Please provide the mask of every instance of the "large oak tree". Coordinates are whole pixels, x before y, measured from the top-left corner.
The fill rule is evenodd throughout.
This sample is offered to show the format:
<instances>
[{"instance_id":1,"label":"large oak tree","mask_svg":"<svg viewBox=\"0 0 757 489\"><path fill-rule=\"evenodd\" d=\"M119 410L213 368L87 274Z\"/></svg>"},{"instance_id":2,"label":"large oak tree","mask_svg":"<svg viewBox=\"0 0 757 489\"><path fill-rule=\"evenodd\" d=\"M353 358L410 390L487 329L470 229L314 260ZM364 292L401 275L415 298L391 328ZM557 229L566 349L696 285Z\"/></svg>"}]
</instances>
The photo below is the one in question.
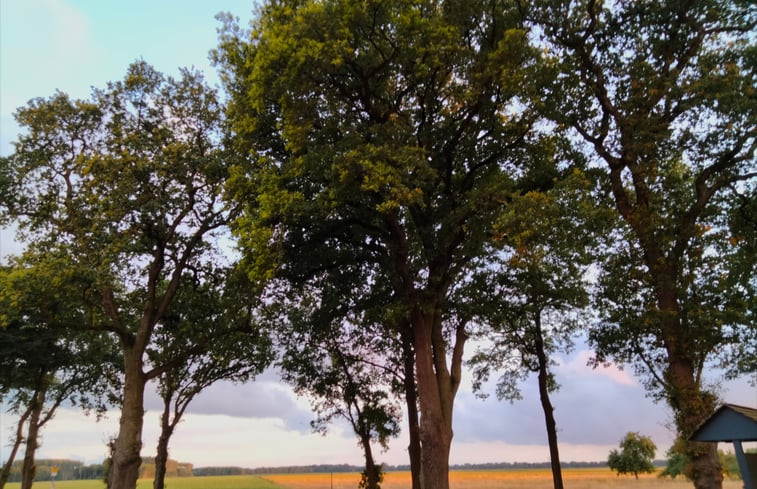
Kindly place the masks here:
<instances>
[{"instance_id":1,"label":"large oak tree","mask_svg":"<svg viewBox=\"0 0 757 489\"><path fill-rule=\"evenodd\" d=\"M494 216L514 187L525 158L520 150L534 123L525 87L533 57L523 31L505 2L435 1L273 1L263 6L250 34L229 23L223 33L218 56L232 101L228 112L241 149L249 154L249 163L236 169L229 187L235 201L243 203L247 209L235 228L250 274L259 281L275 277L302 283L318 277L348 275L351 267L381 290L390 290L382 324L409 344L414 355L419 408L423 482L427 488L448 489L448 459L451 441L454 397L460 384L463 350L468 334L450 307L449 294L485 249Z\"/></svg>"},{"instance_id":2,"label":"large oak tree","mask_svg":"<svg viewBox=\"0 0 757 489\"><path fill-rule=\"evenodd\" d=\"M591 338L598 349L598 358L634 362L646 375L647 385L672 407L679 436L685 439L714 411L717 395L705 382L705 370L712 365L740 366L754 372L754 352L755 330L754 234L732 224L744 221L744 209L752 208L757 170L755 159L757 116L757 70L754 37L757 11L752 2L707 0L635 1L555 0L522 5L536 41L543 46L557 73L551 116L561 127L570 128L605 170L614 205L623 222L609 256L598 303L604 319ZM692 478L699 489L721 487L722 477L715 445L689 444L686 452L692 463Z\"/></svg>"}]
</instances>

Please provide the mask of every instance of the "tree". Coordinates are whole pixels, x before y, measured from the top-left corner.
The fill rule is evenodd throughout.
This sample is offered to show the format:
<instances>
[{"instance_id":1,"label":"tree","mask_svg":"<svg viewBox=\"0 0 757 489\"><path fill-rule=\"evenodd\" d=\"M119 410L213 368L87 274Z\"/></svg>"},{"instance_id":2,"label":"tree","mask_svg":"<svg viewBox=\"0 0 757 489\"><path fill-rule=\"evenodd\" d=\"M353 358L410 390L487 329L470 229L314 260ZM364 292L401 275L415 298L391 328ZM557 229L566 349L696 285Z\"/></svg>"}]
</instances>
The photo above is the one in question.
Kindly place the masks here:
<instances>
[{"instance_id":1,"label":"tree","mask_svg":"<svg viewBox=\"0 0 757 489\"><path fill-rule=\"evenodd\" d=\"M57 282L65 276L66 269L55 269L55 261L41 259L27 252L24 256L11 258L9 265L0 267L0 338L0 397L9 400L10 408L19 418L11 450L0 475L0 489L7 482L15 457L22 443L26 446L21 472L22 488L31 488L36 473L35 454L41 429L52 420L63 401L82 407L87 412L94 410L99 418L109 404L117 404L115 393L121 385L115 345L106 335L96 332L70 332L61 328L61 324L82 318L83 313L74 290L59 288Z\"/></svg>"},{"instance_id":2,"label":"tree","mask_svg":"<svg viewBox=\"0 0 757 489\"><path fill-rule=\"evenodd\" d=\"M595 235L603 219L594 209L589 190L592 184L580 170L567 168L565 176L554 175L555 187L545 191L534 191L515 197L495 226L495 233L500 237L487 269L476 278L475 288L481 292L477 303L479 310L474 317L480 328L476 335L483 344L469 362L475 366L474 388L479 391L483 382L495 371L500 375L497 385L497 398L511 401L522 398L517 384L532 374L537 374L538 388L546 426L555 489L563 488L556 425L550 394L559 388L552 371L555 352L571 350L573 338L588 321L580 312L589 305L589 290L585 277L594 257ZM558 165L549 165L554 171Z\"/></svg>"},{"instance_id":3,"label":"tree","mask_svg":"<svg viewBox=\"0 0 757 489\"><path fill-rule=\"evenodd\" d=\"M649 437L643 436L635 432L629 432L620 443L621 451L613 450L609 453L608 464L610 468L618 473L618 475L632 473L637 480L639 473L650 473L654 472L653 462L656 451L656 446Z\"/></svg>"},{"instance_id":4,"label":"tree","mask_svg":"<svg viewBox=\"0 0 757 489\"><path fill-rule=\"evenodd\" d=\"M63 282L59 285L79 291L81 300L98 313L66 326L108 332L119 340L124 372L120 426L114 445L107 486L114 489L134 488L138 477L144 409L143 399L146 382L177 366L173 363L147 364L146 357L153 344L155 330L162 325L187 274L220 257L213 254L213 234L223 229L235 213L220 198L232 157L222 147L223 128L216 93L205 85L200 75L183 69L178 79L164 77L143 61L131 64L123 81L111 83L103 90L94 90L91 100L72 100L61 92L47 99L35 99L15 113L19 124L26 129L8 162L10 169L1 173L10 192L4 195L4 216L16 219L29 247L66 258L66 267L76 272L77 283Z\"/></svg>"},{"instance_id":5,"label":"tree","mask_svg":"<svg viewBox=\"0 0 757 489\"><path fill-rule=\"evenodd\" d=\"M412 347L420 419L419 434L424 485L438 489L447 489L454 399L460 382L467 323L451 309L450 294L485 248L497 210L505 203L526 160L520 144L529 137L534 120L525 89L534 58L523 31L505 2L355 2L333 0L270 2L263 6L250 34L230 23L225 26L217 56L231 99L229 114L240 150L252 155L246 165L236 168L228 188L235 201L247 206L235 229L250 274L261 281L276 278L302 284L314 277L336 280L353 270L365 279L367 295L376 288L391 291L381 323L388 333L397 335Z\"/></svg>"},{"instance_id":6,"label":"tree","mask_svg":"<svg viewBox=\"0 0 757 489\"><path fill-rule=\"evenodd\" d=\"M622 220L604 268L597 306L602 313L601 323L590 336L600 362L610 359L623 363L633 362L651 392L671 406L679 438L685 439L715 410L717 393L703 383L705 369L722 364L730 375L754 371L754 345L755 278L754 234L731 226L733 213L753 199L755 183L755 124L757 113L754 31L756 10L750 2L710 1L621 1L606 5L602 2L556 0L520 6L555 71L554 99L544 105L556 123L573 131L578 143L605 171L615 209ZM685 451L693 466L693 479L698 489L722 487L722 477L714 445L691 443Z\"/></svg>"},{"instance_id":7,"label":"tree","mask_svg":"<svg viewBox=\"0 0 757 489\"><path fill-rule=\"evenodd\" d=\"M156 347L148 352L150 363L157 365L171 364L177 366L166 370L158 377L158 390L164 406L160 421L161 428L155 461L154 489L164 489L167 470L169 441L188 406L200 392L218 381L248 382L273 362L272 344L268 335L258 329L251 306L254 302L247 294L246 282L232 268L217 270L218 265L207 263L202 272L196 269L191 276L185 276L175 299L160 326L154 333Z\"/></svg>"},{"instance_id":8,"label":"tree","mask_svg":"<svg viewBox=\"0 0 757 489\"><path fill-rule=\"evenodd\" d=\"M321 327L316 316L332 316L330 310L350 301L350 293L342 294L322 294L317 302L311 306L311 314L302 318L303 307L290 308L288 304L282 307L291 314L286 327L280 331L278 345L282 351L280 363L283 379L293 385L297 393L309 397L317 418L311 423L314 429L325 434L328 424L337 418L347 421L358 439L366 463L359 487L367 489L379 489L383 476L381 465L376 462L372 444L377 443L385 450L390 439L398 434L401 411L394 393L393 385L399 376L395 371L396 362L386 362L392 356L385 353L388 348L396 347L396 340L380 336L363 324L355 323L361 318L353 316L350 321L338 318L330 321L330 328ZM291 290L287 289L285 294L290 296Z\"/></svg>"}]
</instances>

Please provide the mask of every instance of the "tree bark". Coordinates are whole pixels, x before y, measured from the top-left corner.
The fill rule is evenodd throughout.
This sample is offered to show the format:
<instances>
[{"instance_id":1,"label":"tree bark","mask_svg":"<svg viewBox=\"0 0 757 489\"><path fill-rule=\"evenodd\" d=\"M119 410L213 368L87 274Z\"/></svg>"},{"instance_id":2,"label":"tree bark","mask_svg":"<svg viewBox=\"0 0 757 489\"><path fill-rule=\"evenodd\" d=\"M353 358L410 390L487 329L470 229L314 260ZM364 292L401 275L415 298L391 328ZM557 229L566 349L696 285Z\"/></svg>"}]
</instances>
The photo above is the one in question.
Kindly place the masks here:
<instances>
[{"instance_id":1,"label":"tree bark","mask_svg":"<svg viewBox=\"0 0 757 489\"><path fill-rule=\"evenodd\" d=\"M142 430L143 426L145 377L142 371L142 351L131 346L124 346L124 361L125 371L122 408L120 422L119 433L114 444L113 455L107 480L109 489L135 489L141 464Z\"/></svg>"},{"instance_id":2,"label":"tree bark","mask_svg":"<svg viewBox=\"0 0 757 489\"><path fill-rule=\"evenodd\" d=\"M557 436L556 423L554 416L554 410L549 396L548 373L548 359L544 349L544 344L541 326L541 314L536 314L535 324L536 328L535 349L539 365L538 382L541 403L544 414L550 454L551 466L553 478L553 484L555 489L564 489L561 471L561 466Z\"/></svg>"},{"instance_id":3,"label":"tree bark","mask_svg":"<svg viewBox=\"0 0 757 489\"><path fill-rule=\"evenodd\" d=\"M380 489L381 475L380 470L376 465L372 452L372 449L370 441L370 434L360 434L360 439L364 454L365 464L365 471L363 475L363 483L366 485L360 485L365 489Z\"/></svg>"},{"instance_id":4,"label":"tree bark","mask_svg":"<svg viewBox=\"0 0 757 489\"><path fill-rule=\"evenodd\" d=\"M43 409L47 390L47 385L45 384L37 391L32 399L31 408L31 413L27 432L25 454L22 467L22 474L21 489L31 489L36 472L35 457L35 453L38 446L38 438L41 414Z\"/></svg>"},{"instance_id":5,"label":"tree bark","mask_svg":"<svg viewBox=\"0 0 757 489\"><path fill-rule=\"evenodd\" d=\"M687 343L686 331L681 322L681 314L674 283L669 277L675 276L673 271L656 267L651 263L646 264L657 284L658 293L657 298L662 317L661 327L668 358L667 377L669 385L667 394L669 402L674 411L678 434L686 440L715 410L717 399L713 394L703 391L697 377L696 363L689 352L690 347ZM687 446L686 454L691 462L691 478L696 489L722 489L723 476L716 445L690 442Z\"/></svg>"},{"instance_id":6,"label":"tree bark","mask_svg":"<svg viewBox=\"0 0 757 489\"><path fill-rule=\"evenodd\" d=\"M33 409L33 403L23 412L18 421L16 432L16 437L12 446L12 448L7 460L0 474L0 489L4 488L10 475L11 469L17 453L23 440L23 433L24 425L31 414Z\"/></svg>"},{"instance_id":7,"label":"tree bark","mask_svg":"<svg viewBox=\"0 0 757 489\"><path fill-rule=\"evenodd\" d=\"M676 422L679 433L687 439L696 428L706 421L715 409L716 397L702 391L696 380L695 370L690 360L683 358L679 358L674 354L669 354L670 360L668 375L672 388L670 403L676 414ZM696 489L721 489L723 481L722 469L717 452L717 444L707 443L688 442L686 446L686 454L690 461L690 476Z\"/></svg>"},{"instance_id":8,"label":"tree bark","mask_svg":"<svg viewBox=\"0 0 757 489\"><path fill-rule=\"evenodd\" d=\"M416 361L416 378L420 410L420 428L422 479L421 483L424 488L449 489L449 455L453 433L451 423L452 419L453 393L450 376L443 363L447 359L437 358L444 353L435 350L432 338L435 319L416 313L413 322L415 355Z\"/></svg>"},{"instance_id":9,"label":"tree bark","mask_svg":"<svg viewBox=\"0 0 757 489\"><path fill-rule=\"evenodd\" d=\"M155 462L155 475L153 483L154 489L163 489L165 485L165 481L168 457L168 447L170 438L173 433L178 420L171 421L170 396L164 400L164 409L161 418L161 433L158 441Z\"/></svg>"},{"instance_id":10,"label":"tree bark","mask_svg":"<svg viewBox=\"0 0 757 489\"><path fill-rule=\"evenodd\" d=\"M415 368L414 355L412 345L412 339L403 333L402 338L404 361L404 379L405 399L407 408L409 441L408 450L411 471L412 489L423 489L421 482L421 449L417 394L415 382Z\"/></svg>"}]
</instances>

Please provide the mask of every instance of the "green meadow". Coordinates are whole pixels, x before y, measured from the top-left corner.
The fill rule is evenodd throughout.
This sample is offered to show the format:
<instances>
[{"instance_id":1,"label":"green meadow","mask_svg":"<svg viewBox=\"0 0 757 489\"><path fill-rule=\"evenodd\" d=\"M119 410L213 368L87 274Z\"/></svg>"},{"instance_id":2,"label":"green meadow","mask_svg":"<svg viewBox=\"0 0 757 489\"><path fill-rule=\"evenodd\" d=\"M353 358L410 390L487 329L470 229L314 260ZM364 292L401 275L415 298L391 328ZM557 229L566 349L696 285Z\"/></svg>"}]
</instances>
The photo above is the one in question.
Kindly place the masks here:
<instances>
[{"instance_id":1,"label":"green meadow","mask_svg":"<svg viewBox=\"0 0 757 489\"><path fill-rule=\"evenodd\" d=\"M243 475L239 476L219 476L172 478L166 478L166 489L283 489L283 487L256 476ZM54 482L55 489L105 489L105 484L100 480L71 480ZM152 489L153 485L152 479L139 479L136 489ZM33 483L33 489L51 489L51 481L41 481ZM7 483L6 489L20 489L20 483Z\"/></svg>"}]
</instances>

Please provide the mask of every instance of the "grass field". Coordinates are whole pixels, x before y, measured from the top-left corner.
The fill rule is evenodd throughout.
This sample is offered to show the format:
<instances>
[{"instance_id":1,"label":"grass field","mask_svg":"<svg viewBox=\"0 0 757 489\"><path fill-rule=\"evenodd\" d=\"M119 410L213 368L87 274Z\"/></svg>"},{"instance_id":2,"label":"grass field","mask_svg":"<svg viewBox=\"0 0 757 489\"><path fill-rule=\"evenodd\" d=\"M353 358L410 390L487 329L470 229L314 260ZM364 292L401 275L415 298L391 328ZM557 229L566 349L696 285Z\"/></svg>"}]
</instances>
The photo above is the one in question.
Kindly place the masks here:
<instances>
[{"instance_id":1,"label":"grass field","mask_svg":"<svg viewBox=\"0 0 757 489\"><path fill-rule=\"evenodd\" d=\"M255 476L208 476L210 477L166 478L166 489L286 489L274 482ZM105 489L105 484L100 480L84 480L82 481L61 481L55 482L55 489ZM137 485L137 489L152 489L153 485L152 479L140 479ZM51 481L33 483L33 489L51 489ZM5 489L19 489L21 483L8 483Z\"/></svg>"},{"instance_id":2,"label":"grass field","mask_svg":"<svg viewBox=\"0 0 757 489\"><path fill-rule=\"evenodd\" d=\"M227 476L166 479L166 489L356 489L360 476L356 473L288 474L256 476ZM451 489L552 489L551 473L547 470L508 470L504 471L454 471L450 473L450 481ZM618 477L608 469L570 469L563 472L566 489L687 489L693 487L692 483L682 479L676 480L660 479L653 475L643 475L638 481L632 477ZM410 489L410 472L388 472L381 489ZM55 489L104 489L105 485L100 481L60 481L55 483ZM742 489L741 481L726 480L723 489ZM152 480L144 479L139 481L137 489L152 489ZM50 482L36 482L32 489L50 489ZM21 484L15 483L8 483L6 489L18 489Z\"/></svg>"}]
</instances>

